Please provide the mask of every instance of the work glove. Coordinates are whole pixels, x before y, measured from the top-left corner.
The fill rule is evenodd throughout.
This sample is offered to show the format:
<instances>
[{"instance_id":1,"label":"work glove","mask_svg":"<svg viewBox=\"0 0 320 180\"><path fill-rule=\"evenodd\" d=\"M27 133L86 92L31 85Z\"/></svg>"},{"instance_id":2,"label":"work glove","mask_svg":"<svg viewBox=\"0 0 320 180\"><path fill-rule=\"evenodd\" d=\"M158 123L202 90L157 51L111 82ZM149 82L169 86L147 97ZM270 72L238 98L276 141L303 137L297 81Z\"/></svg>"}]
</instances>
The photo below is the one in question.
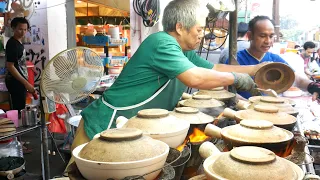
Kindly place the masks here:
<instances>
[{"instance_id":1,"label":"work glove","mask_svg":"<svg viewBox=\"0 0 320 180\"><path fill-rule=\"evenodd\" d=\"M256 89L256 85L253 80L252 77L247 74L241 73L236 73L232 72L232 75L233 73L235 79L234 81L234 85L237 91L245 91L249 92L252 96L258 96L262 94Z\"/></svg>"},{"instance_id":2,"label":"work glove","mask_svg":"<svg viewBox=\"0 0 320 180\"><path fill-rule=\"evenodd\" d=\"M313 94L312 100L314 101L317 100L319 101L320 87L320 83L316 82L312 82L308 85L307 89L309 93Z\"/></svg>"}]
</instances>

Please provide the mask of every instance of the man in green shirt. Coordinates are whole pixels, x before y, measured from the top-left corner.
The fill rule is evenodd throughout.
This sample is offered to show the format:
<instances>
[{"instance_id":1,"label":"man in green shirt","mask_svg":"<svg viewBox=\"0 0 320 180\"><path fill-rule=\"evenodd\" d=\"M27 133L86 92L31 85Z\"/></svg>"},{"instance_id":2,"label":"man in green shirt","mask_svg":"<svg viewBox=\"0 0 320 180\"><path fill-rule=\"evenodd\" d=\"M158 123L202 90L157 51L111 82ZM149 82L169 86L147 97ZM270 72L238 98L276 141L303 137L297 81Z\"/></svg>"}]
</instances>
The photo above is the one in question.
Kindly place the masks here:
<instances>
[{"instance_id":1,"label":"man in green shirt","mask_svg":"<svg viewBox=\"0 0 320 180\"><path fill-rule=\"evenodd\" d=\"M79 145L89 141L96 134L110 127L115 128L115 119L119 116L130 118L136 115L139 110L149 108L161 108L169 110L173 110L187 86L192 88L203 89L210 89L222 86L235 85L237 89L246 91L255 92L253 79L248 74L253 75L260 66L232 66L220 64L215 66L197 55L193 50L196 49L200 42L207 13L201 18L203 13L197 1L193 0L174 0L168 4L164 11L162 23L165 31L152 34L144 40L112 86L97 100L84 109L81 114L83 119L80 123L77 132L72 149ZM229 73L234 71L239 73ZM130 107L134 105L138 106Z\"/></svg>"}]
</instances>

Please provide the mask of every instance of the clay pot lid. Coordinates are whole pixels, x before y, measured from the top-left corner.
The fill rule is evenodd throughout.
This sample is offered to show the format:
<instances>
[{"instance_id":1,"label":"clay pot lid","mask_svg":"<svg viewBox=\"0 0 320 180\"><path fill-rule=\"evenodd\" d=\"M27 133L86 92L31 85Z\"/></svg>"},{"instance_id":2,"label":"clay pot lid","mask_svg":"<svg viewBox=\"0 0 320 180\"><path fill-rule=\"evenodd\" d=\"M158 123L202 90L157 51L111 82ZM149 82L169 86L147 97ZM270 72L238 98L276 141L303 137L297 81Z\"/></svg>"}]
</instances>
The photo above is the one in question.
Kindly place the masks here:
<instances>
[{"instance_id":1,"label":"clay pot lid","mask_svg":"<svg viewBox=\"0 0 320 180\"><path fill-rule=\"evenodd\" d=\"M104 140L111 141L116 141L133 140L141 137L143 133L141 130L133 128L127 128L125 129L119 128L115 129L111 129L106 131L101 132L99 138Z\"/></svg>"},{"instance_id":2,"label":"clay pot lid","mask_svg":"<svg viewBox=\"0 0 320 180\"><path fill-rule=\"evenodd\" d=\"M223 91L224 89L224 87L219 87L211 89L211 91Z\"/></svg>"},{"instance_id":3,"label":"clay pot lid","mask_svg":"<svg viewBox=\"0 0 320 180\"><path fill-rule=\"evenodd\" d=\"M261 112L268 113L277 113L279 110L279 108L271 106L259 105L255 105L254 108L254 110Z\"/></svg>"},{"instance_id":4,"label":"clay pot lid","mask_svg":"<svg viewBox=\"0 0 320 180\"><path fill-rule=\"evenodd\" d=\"M248 119L251 120L266 120L271 122L275 125L285 125L292 124L296 122L296 118L295 117L284 112L278 112L279 109L275 107L269 106L257 105L253 107L255 108L253 109L244 110L238 111L235 113L235 115L238 120Z\"/></svg>"},{"instance_id":5,"label":"clay pot lid","mask_svg":"<svg viewBox=\"0 0 320 180\"><path fill-rule=\"evenodd\" d=\"M242 148L235 148L230 151L230 155L237 160L250 163L268 163L273 161L276 159L276 155L271 151L267 149L251 146L245 146Z\"/></svg>"},{"instance_id":6,"label":"clay pot lid","mask_svg":"<svg viewBox=\"0 0 320 180\"><path fill-rule=\"evenodd\" d=\"M241 123L235 125L226 127L222 129L221 134L224 138L230 139L234 141L245 143L259 144L274 143L286 142L292 139L293 138L293 134L291 132L281 128L274 126L272 122L264 120L243 120L239 122Z\"/></svg>"},{"instance_id":7,"label":"clay pot lid","mask_svg":"<svg viewBox=\"0 0 320 180\"><path fill-rule=\"evenodd\" d=\"M191 124L205 124L210 123L214 121L214 118L211 116L199 111L198 109L190 107L177 107L179 108L175 108L175 110L170 113L172 115L178 118L179 119L184 120L190 123Z\"/></svg>"},{"instance_id":8,"label":"clay pot lid","mask_svg":"<svg viewBox=\"0 0 320 180\"><path fill-rule=\"evenodd\" d=\"M220 101L214 99L213 100L211 96L207 95L195 95L191 97L193 98L192 99L188 99L180 102L181 105L185 107L203 108L221 107L222 105L223 107L224 103Z\"/></svg>"},{"instance_id":9,"label":"clay pot lid","mask_svg":"<svg viewBox=\"0 0 320 180\"><path fill-rule=\"evenodd\" d=\"M270 103L284 103L285 101L284 99L268 96L264 96L260 98L260 101Z\"/></svg>"},{"instance_id":10,"label":"clay pot lid","mask_svg":"<svg viewBox=\"0 0 320 180\"><path fill-rule=\"evenodd\" d=\"M215 158L208 157L209 161L205 160L204 165L205 171L209 171L210 175L216 179L235 179L239 180L258 179L283 179L298 180L298 173L296 172L296 168L291 165L292 163L282 158L278 157L271 151L264 148L251 146L243 146L234 148L229 152L223 153Z\"/></svg>"},{"instance_id":11,"label":"clay pot lid","mask_svg":"<svg viewBox=\"0 0 320 180\"><path fill-rule=\"evenodd\" d=\"M223 89L223 88L220 90L216 89L210 90L201 90L197 92L194 93L194 95L207 95L211 96L211 98L218 100L224 101L229 99L235 97L235 94Z\"/></svg>"},{"instance_id":12,"label":"clay pot lid","mask_svg":"<svg viewBox=\"0 0 320 180\"><path fill-rule=\"evenodd\" d=\"M83 147L79 154L81 158L88 160L100 162L127 162L138 161L153 158L161 155L169 151L169 146L161 141L155 140L150 137L145 135L141 135L141 130L135 129L128 129L122 128L120 129L110 129L105 131L101 133L99 138L95 138Z\"/></svg>"},{"instance_id":13,"label":"clay pot lid","mask_svg":"<svg viewBox=\"0 0 320 180\"><path fill-rule=\"evenodd\" d=\"M283 63L279 63L275 62L274 63L270 63L266 65L265 65L258 70L254 76L254 80L258 87L262 89L272 89L278 93L278 94L283 92L290 88L294 82L295 78L295 75L293 70L287 65Z\"/></svg>"},{"instance_id":14,"label":"clay pot lid","mask_svg":"<svg viewBox=\"0 0 320 180\"><path fill-rule=\"evenodd\" d=\"M137 116L141 118L158 118L165 117L169 115L169 111L164 109L146 109L138 111Z\"/></svg>"},{"instance_id":15,"label":"clay pot lid","mask_svg":"<svg viewBox=\"0 0 320 180\"><path fill-rule=\"evenodd\" d=\"M165 134L178 132L190 127L190 123L184 120L179 119L174 116L169 114L169 111L168 111L164 109L143 109L145 110L140 110L137 114L137 116L135 116L129 119L127 123L125 123L123 127L126 128L136 128L142 130L143 133L151 135L156 134Z\"/></svg>"},{"instance_id":16,"label":"clay pot lid","mask_svg":"<svg viewBox=\"0 0 320 180\"><path fill-rule=\"evenodd\" d=\"M179 108L175 108L175 111L179 113L186 114L195 114L199 112L200 111L196 108L188 107L177 107Z\"/></svg>"}]
</instances>

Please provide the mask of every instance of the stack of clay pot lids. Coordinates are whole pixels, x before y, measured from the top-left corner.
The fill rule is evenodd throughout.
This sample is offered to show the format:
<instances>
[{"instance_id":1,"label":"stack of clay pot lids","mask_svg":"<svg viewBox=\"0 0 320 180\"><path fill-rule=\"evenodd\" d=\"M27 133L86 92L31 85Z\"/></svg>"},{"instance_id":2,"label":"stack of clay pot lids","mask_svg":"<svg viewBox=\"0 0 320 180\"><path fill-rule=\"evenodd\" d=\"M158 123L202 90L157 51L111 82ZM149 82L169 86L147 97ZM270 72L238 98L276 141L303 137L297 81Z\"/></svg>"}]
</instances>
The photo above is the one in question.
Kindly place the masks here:
<instances>
[{"instance_id":1,"label":"stack of clay pot lids","mask_svg":"<svg viewBox=\"0 0 320 180\"><path fill-rule=\"evenodd\" d=\"M205 124L210 123L214 121L214 119L213 117L201 112L196 108L188 107L177 107L179 108L175 108L175 110L169 113L172 115L178 118L179 119L185 120L189 122L191 124Z\"/></svg>"},{"instance_id":2,"label":"stack of clay pot lids","mask_svg":"<svg viewBox=\"0 0 320 180\"><path fill-rule=\"evenodd\" d=\"M230 92L226 90L222 87L217 87L219 88L215 88L210 90L201 90L197 92L194 93L194 95L208 95L212 97L214 99L221 101L226 101L236 96L235 95L235 94Z\"/></svg>"},{"instance_id":3,"label":"stack of clay pot lids","mask_svg":"<svg viewBox=\"0 0 320 180\"><path fill-rule=\"evenodd\" d=\"M181 101L180 104L185 107L203 108L211 108L224 106L224 103L220 101L214 99L213 100L211 96L207 95L195 95L191 97L193 98Z\"/></svg>"},{"instance_id":4,"label":"stack of clay pot lids","mask_svg":"<svg viewBox=\"0 0 320 180\"><path fill-rule=\"evenodd\" d=\"M6 136L12 134L16 132L16 128L13 122L12 121L12 120L5 118L1 119L0 120L0 137L2 136Z\"/></svg>"},{"instance_id":5,"label":"stack of clay pot lids","mask_svg":"<svg viewBox=\"0 0 320 180\"><path fill-rule=\"evenodd\" d=\"M254 99L249 100L254 102L253 103L249 108L253 109L254 107L254 105L262 105L273 106L279 108L279 112L284 112L294 116L298 116L297 115L299 112L289 104L289 101L283 98L274 97L268 96L262 96L262 97Z\"/></svg>"},{"instance_id":6,"label":"stack of clay pot lids","mask_svg":"<svg viewBox=\"0 0 320 180\"><path fill-rule=\"evenodd\" d=\"M95 138L86 145L83 148L80 152L79 156L84 159L89 160L101 162L127 162L138 161L153 158L159 156L164 153L169 149L168 145L160 141L152 139L153 138L143 135L142 130L131 128L122 128L118 129L110 129L105 131L101 133L99 138Z\"/></svg>"}]
</instances>

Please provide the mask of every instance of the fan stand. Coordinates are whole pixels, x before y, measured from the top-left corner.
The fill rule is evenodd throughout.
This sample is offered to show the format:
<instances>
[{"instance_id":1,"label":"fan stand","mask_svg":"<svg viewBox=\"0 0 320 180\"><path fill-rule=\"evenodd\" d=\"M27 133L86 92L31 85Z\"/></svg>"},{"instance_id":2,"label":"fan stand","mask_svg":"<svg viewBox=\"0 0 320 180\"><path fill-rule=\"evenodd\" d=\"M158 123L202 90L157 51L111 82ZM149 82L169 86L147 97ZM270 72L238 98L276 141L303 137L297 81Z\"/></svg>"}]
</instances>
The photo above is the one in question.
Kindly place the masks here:
<instances>
[{"instance_id":1,"label":"fan stand","mask_svg":"<svg viewBox=\"0 0 320 180\"><path fill-rule=\"evenodd\" d=\"M40 120L42 136L41 137L41 153L43 158L42 159L42 174L45 179L50 179L50 173L49 166L50 168L49 162L48 145L48 130L46 124L45 115L42 101L45 100L45 97L42 97L41 94L41 86L40 88L39 94L40 102ZM44 153L45 152L47 153Z\"/></svg>"}]
</instances>

